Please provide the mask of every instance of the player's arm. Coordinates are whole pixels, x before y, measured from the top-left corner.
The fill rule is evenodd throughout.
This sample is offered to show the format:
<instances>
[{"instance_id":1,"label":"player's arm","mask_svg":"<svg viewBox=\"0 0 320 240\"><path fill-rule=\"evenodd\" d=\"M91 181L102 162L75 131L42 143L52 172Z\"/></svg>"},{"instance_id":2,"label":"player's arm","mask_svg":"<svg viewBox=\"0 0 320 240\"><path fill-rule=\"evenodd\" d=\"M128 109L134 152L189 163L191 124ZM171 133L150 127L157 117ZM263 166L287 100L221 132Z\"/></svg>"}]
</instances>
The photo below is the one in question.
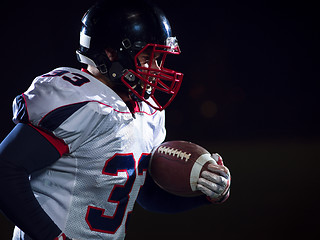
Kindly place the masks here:
<instances>
[{"instance_id":1,"label":"player's arm","mask_svg":"<svg viewBox=\"0 0 320 240\"><path fill-rule=\"evenodd\" d=\"M210 203L205 196L206 195L194 197L182 197L174 195L165 191L158 186L153 180L150 174L147 172L145 183L141 189L138 196L137 201L144 209L155 212L168 213L176 213L192 209L203 205L210 204Z\"/></svg>"},{"instance_id":2,"label":"player's arm","mask_svg":"<svg viewBox=\"0 0 320 240\"><path fill-rule=\"evenodd\" d=\"M30 125L19 123L0 144L0 190L1 194L0 201L0 207L4 214L15 224L33 239L54 239L62 232L41 207L33 194L29 180L29 175L34 172L52 164L60 158L60 153L42 134Z\"/></svg>"},{"instance_id":3,"label":"player's arm","mask_svg":"<svg viewBox=\"0 0 320 240\"><path fill-rule=\"evenodd\" d=\"M230 191L230 184L231 178L229 170L224 165L221 156L217 154L212 154L212 156L215 160L217 164L209 164L208 171L203 171L198 181L197 187L204 195L196 197L180 197L169 193L160 188L153 180L150 174L148 173L143 187L142 187L137 200L139 204L147 210L159 212L170 213L180 212L194 208L210 203L221 203L228 199Z\"/></svg>"}]
</instances>

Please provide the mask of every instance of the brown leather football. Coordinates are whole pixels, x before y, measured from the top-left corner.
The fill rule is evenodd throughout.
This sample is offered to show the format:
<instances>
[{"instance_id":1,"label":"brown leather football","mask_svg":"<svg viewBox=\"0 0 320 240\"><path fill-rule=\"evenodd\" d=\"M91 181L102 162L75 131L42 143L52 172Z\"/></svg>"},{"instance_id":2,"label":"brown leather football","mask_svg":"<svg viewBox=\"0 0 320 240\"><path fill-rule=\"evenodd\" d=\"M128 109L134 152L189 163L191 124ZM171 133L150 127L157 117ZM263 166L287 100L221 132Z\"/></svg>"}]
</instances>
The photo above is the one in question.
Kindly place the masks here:
<instances>
[{"instance_id":1,"label":"brown leather football","mask_svg":"<svg viewBox=\"0 0 320 240\"><path fill-rule=\"evenodd\" d=\"M180 196L197 196L203 194L196 189L197 182L202 171L206 170L208 164L211 163L217 164L208 151L195 143L183 141L169 141L163 143L153 150L149 166L149 171L155 183L163 189L173 194Z\"/></svg>"}]
</instances>

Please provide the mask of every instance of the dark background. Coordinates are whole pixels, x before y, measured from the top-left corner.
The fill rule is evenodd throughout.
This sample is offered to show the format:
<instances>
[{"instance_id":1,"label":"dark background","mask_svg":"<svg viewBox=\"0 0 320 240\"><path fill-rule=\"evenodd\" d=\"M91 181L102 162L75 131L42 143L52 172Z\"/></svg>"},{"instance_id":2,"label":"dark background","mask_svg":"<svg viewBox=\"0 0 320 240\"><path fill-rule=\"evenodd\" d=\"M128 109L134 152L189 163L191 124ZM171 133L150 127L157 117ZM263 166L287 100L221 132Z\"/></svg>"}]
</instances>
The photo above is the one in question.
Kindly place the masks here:
<instances>
[{"instance_id":1,"label":"dark background","mask_svg":"<svg viewBox=\"0 0 320 240\"><path fill-rule=\"evenodd\" d=\"M318 217L319 211L318 197L319 185L318 170L320 166L318 152L320 140L319 117L319 15L313 1L294 2L290 1L164 1L155 1L166 12L183 53L175 59L170 59L170 64L185 74L183 85L177 97L167 110L167 140L180 139L193 141L202 145L212 152L219 152L232 173L232 189L230 199L222 205L205 207L175 215L168 215L149 213L137 206L132 218L127 239L287 239L295 237L307 238L315 234L319 223ZM74 53L77 47L81 17L94 1L85 0L80 1L57 0L53 2L41 1L13 1L1 6L1 91L1 140L7 135L13 127L11 105L13 98L27 89L33 78L60 66L81 67L77 62ZM10 239L13 225L1 215L0 222L0 239Z\"/></svg>"}]
</instances>

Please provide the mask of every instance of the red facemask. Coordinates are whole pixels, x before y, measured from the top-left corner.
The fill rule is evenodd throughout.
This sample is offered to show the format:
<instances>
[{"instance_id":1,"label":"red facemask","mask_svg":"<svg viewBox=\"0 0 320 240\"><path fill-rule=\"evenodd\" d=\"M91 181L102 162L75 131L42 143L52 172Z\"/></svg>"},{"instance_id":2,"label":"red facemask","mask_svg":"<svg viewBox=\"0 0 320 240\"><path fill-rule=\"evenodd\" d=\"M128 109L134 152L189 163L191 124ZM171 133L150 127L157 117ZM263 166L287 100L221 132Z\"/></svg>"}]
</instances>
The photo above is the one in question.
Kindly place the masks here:
<instances>
[{"instance_id":1,"label":"red facemask","mask_svg":"<svg viewBox=\"0 0 320 240\"><path fill-rule=\"evenodd\" d=\"M137 53L134 59L136 71L130 69L126 74L121 77L122 81L138 99L145 102L156 110L163 110L171 103L178 92L183 78L183 74L170 69L165 68L164 65L167 55L172 54L177 55L181 53L175 38L168 38L167 45L152 44L148 44ZM147 51L149 55L148 64L142 64L148 67L142 66L137 58L143 51ZM133 74L135 77L135 81L138 80L136 85L131 86L126 78L127 74ZM157 61L157 66L153 63Z\"/></svg>"}]
</instances>

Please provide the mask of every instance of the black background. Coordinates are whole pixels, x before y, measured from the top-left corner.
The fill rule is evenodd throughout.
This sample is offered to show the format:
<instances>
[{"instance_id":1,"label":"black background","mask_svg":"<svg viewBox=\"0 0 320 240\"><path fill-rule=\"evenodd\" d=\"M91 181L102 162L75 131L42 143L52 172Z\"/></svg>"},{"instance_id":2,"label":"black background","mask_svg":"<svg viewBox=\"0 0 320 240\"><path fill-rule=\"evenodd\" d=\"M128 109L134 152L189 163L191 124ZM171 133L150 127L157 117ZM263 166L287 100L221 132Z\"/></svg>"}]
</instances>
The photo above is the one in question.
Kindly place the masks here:
<instances>
[{"instance_id":1,"label":"black background","mask_svg":"<svg viewBox=\"0 0 320 240\"><path fill-rule=\"evenodd\" d=\"M183 85L177 97L167 110L167 140L179 139L197 142L213 152L219 152L232 173L232 189L230 199L222 205L205 207L176 215L168 215L149 213L137 206L132 218L127 239L240 239L283 239L291 237L307 238L316 233L319 222L316 218L319 212L318 199L319 182L318 175L319 164L318 149L320 137L319 120L319 15L313 2L307 1L294 2L288 1L164 1L155 1L165 12L171 23L174 34L178 39L183 54L168 61L171 66L185 74ZM53 2L39 1L13 1L1 6L1 66L1 140L5 137L13 127L11 105L13 98L27 89L33 78L60 66L81 67L74 54L77 47L81 17L94 1L85 0L80 1L57 0ZM13 225L1 216L0 239L10 239Z\"/></svg>"}]
</instances>

